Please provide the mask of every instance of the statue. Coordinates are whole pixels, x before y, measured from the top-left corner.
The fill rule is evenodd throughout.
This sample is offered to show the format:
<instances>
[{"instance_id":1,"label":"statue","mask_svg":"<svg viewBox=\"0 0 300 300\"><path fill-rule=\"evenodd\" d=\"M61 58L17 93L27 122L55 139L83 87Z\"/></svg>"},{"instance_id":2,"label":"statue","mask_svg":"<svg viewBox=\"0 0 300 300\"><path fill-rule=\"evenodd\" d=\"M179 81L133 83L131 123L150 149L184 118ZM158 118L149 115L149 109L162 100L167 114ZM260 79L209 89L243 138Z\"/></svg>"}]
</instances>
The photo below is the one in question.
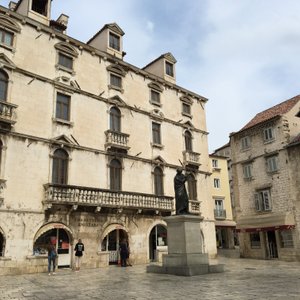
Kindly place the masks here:
<instances>
[{"instance_id":1,"label":"statue","mask_svg":"<svg viewBox=\"0 0 300 300\"><path fill-rule=\"evenodd\" d=\"M174 188L175 192L176 208L176 215L190 214L189 213L189 204L188 195L186 190L185 183L187 180L188 176L187 176L182 173L183 169L178 167L176 176L174 178Z\"/></svg>"}]
</instances>

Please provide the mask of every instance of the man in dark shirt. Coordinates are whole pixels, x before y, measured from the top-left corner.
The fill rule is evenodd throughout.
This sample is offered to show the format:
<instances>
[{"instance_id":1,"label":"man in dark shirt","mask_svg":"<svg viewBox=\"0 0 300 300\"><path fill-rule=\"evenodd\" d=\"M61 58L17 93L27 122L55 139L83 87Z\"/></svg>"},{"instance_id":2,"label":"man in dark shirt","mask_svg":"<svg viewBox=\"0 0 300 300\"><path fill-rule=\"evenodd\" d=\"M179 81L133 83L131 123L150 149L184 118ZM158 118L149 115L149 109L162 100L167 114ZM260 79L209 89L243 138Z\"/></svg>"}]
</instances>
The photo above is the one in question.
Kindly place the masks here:
<instances>
[{"instance_id":1,"label":"man in dark shirt","mask_svg":"<svg viewBox=\"0 0 300 300\"><path fill-rule=\"evenodd\" d=\"M75 246L74 250L75 252L75 271L78 272L80 268L84 249L84 244L83 244L81 239L80 238Z\"/></svg>"}]
</instances>

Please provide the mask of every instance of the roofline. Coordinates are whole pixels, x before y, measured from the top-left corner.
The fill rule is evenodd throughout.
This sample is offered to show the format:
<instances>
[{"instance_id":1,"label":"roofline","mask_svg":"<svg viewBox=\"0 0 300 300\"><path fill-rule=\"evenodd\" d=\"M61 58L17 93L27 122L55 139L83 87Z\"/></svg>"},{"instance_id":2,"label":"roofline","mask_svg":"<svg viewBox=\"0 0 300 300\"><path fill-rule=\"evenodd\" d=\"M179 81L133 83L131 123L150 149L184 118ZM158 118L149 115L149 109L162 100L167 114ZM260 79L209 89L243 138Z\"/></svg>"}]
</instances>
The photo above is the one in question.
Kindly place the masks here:
<instances>
[{"instance_id":1,"label":"roofline","mask_svg":"<svg viewBox=\"0 0 300 300\"><path fill-rule=\"evenodd\" d=\"M214 150L214 152L218 151L227 147L230 147L230 140L229 142L222 146Z\"/></svg>"}]
</instances>

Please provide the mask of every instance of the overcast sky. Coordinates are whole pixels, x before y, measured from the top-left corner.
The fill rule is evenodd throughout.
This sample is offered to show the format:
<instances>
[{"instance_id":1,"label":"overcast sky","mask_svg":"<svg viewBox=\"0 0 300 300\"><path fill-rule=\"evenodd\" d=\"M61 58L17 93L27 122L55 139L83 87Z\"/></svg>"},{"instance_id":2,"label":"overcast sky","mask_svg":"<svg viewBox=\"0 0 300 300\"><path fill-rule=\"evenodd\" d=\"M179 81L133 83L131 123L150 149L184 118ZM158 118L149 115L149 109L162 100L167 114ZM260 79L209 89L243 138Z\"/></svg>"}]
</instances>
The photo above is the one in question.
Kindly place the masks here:
<instances>
[{"instance_id":1,"label":"overcast sky","mask_svg":"<svg viewBox=\"0 0 300 300\"><path fill-rule=\"evenodd\" d=\"M228 142L229 133L240 129L257 113L294 96L300 94L300 0L132 0L112 0L108 1L90 0L52 0L52 19L56 19L61 13L69 15L68 35L85 42L107 23L116 22L125 32L124 41L125 61L141 68L163 53L171 52L177 60L176 68L177 84L210 99L206 105L207 117L207 126L209 133L209 148L210 152ZM9 1L0 0L1 5L8 7Z\"/></svg>"}]
</instances>

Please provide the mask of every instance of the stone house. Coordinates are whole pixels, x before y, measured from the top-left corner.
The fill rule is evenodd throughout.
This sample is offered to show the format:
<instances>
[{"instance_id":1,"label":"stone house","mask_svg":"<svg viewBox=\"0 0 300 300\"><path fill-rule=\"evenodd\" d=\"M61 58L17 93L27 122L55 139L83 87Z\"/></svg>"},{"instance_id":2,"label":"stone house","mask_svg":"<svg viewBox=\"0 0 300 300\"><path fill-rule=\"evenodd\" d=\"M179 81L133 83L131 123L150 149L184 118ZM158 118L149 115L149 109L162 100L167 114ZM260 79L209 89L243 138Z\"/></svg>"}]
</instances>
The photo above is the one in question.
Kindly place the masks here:
<instances>
[{"instance_id":1,"label":"stone house","mask_svg":"<svg viewBox=\"0 0 300 300\"><path fill-rule=\"evenodd\" d=\"M299 158L299 145L298 141L300 122L300 96L297 96L259 113L239 131L231 134L230 141L232 160L232 172L237 219L237 228L239 232L240 253L242 257L266 259L277 258L283 260L300 261L300 227L299 218L300 214L299 205L299 177L297 165Z\"/></svg>"},{"instance_id":2,"label":"stone house","mask_svg":"<svg viewBox=\"0 0 300 300\"><path fill-rule=\"evenodd\" d=\"M214 231L214 219L209 184L211 171L208 153L205 107L207 99L176 84L176 60L171 53L163 54L143 68L139 68L124 61L123 41L124 31L115 23L107 24L85 44L67 35L68 17L63 14L56 20L51 20L51 0L21 0L16 3L11 2L8 9L0 5L0 151L1 155L0 178L0 274L39 272L46 271L45 247L51 242L58 250L58 267L73 266L73 246L80 237L86 246L82 267L98 267L118 263L118 245L123 238L128 240L133 264L147 263L158 258L159 254L167 250L167 230L163 217L174 214L174 200L173 179L181 163L192 173L187 184L190 197L190 212L196 214L201 214L204 218L198 233L202 238L205 250L211 258L217 254Z\"/></svg>"}]
</instances>

